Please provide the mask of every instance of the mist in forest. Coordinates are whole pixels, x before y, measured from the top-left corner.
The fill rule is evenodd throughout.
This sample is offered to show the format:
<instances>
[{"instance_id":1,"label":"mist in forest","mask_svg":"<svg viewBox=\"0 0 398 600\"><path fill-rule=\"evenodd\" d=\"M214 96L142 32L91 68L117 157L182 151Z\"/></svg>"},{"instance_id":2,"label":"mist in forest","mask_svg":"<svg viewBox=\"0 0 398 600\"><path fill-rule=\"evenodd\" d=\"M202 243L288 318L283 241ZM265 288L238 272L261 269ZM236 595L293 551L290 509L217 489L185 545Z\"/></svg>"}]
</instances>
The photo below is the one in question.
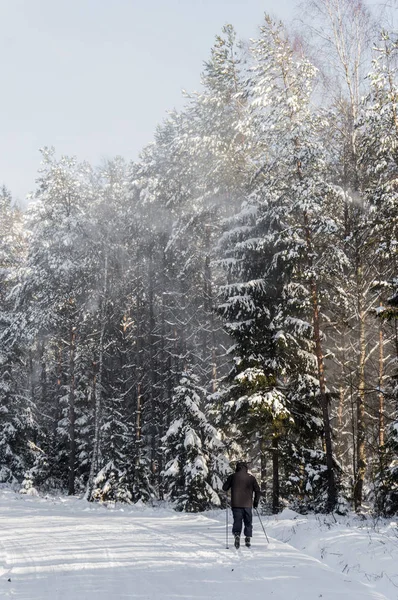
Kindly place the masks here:
<instances>
[{"instance_id":1,"label":"mist in forest","mask_svg":"<svg viewBox=\"0 0 398 600\"><path fill-rule=\"evenodd\" d=\"M301 10L302 22L284 24L265 14L251 43L242 45L232 24L223 26L201 67L202 86L159 124L153 139L133 162L117 156L94 166L44 146L32 201L24 212L16 209L7 187L0 193L0 480L26 491L57 489L95 501L147 502L167 499L178 509L193 512L222 505L221 484L236 458L249 460L261 484L263 506L276 514L285 504L302 511L361 510L366 504L382 515L396 512L396 378L397 350L396 311L387 301L396 292L397 128L397 38L388 9L382 14L371 4L346 0L311 0Z\"/></svg>"}]
</instances>

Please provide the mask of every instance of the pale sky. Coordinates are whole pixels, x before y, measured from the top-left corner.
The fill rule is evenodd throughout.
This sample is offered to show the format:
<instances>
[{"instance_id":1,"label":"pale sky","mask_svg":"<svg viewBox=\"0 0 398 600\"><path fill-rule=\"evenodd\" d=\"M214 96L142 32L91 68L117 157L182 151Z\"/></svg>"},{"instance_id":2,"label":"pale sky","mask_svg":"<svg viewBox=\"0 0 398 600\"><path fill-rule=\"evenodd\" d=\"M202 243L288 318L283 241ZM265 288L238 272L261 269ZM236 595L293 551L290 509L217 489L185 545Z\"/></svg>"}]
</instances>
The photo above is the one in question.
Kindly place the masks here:
<instances>
[{"instance_id":1,"label":"pale sky","mask_svg":"<svg viewBox=\"0 0 398 600\"><path fill-rule=\"evenodd\" d=\"M167 110L182 107L181 89L193 90L199 87L203 62L208 59L215 36L226 22L233 24L240 38L254 37L265 12L288 21L295 16L297 0L0 0L1 105L0 116L0 184L5 183L15 198L23 202L27 193L34 190L40 160L39 147L55 146L58 155L69 154L98 165L105 158L121 155L128 159L136 159L141 149L152 140L156 126L166 115Z\"/></svg>"}]
</instances>

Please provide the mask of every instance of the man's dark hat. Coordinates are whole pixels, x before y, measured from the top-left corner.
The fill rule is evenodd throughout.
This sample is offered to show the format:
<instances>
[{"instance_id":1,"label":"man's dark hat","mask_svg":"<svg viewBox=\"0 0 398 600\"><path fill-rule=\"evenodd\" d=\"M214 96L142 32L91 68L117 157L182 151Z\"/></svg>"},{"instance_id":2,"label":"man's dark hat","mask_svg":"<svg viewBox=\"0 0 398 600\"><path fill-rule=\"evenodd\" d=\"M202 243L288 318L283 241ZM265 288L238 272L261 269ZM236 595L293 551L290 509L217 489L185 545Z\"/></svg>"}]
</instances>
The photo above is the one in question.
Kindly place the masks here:
<instances>
[{"instance_id":1,"label":"man's dark hat","mask_svg":"<svg viewBox=\"0 0 398 600\"><path fill-rule=\"evenodd\" d=\"M236 468L237 470L243 468L248 468L248 466L247 462L243 461L238 461L236 464Z\"/></svg>"}]
</instances>

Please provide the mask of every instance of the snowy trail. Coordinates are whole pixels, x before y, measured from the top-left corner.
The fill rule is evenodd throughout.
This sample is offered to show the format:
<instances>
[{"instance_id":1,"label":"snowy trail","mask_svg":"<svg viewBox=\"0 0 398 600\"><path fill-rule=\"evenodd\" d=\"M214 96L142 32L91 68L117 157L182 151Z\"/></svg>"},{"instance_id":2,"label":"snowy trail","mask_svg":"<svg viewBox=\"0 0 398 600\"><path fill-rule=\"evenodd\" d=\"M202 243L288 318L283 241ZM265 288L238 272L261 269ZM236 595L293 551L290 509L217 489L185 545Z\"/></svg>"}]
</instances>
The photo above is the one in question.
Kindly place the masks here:
<instances>
[{"instance_id":1,"label":"snowy trail","mask_svg":"<svg viewBox=\"0 0 398 600\"><path fill-rule=\"evenodd\" d=\"M257 521L253 549L225 550L225 528L222 518L199 515L181 515L168 510L142 509L110 510L73 500L51 502L2 492L0 499L0 597L22 600L114 600L130 599L153 600L225 600L259 599L289 600L386 600L384 596L288 545L274 540L268 545Z\"/></svg>"}]
</instances>

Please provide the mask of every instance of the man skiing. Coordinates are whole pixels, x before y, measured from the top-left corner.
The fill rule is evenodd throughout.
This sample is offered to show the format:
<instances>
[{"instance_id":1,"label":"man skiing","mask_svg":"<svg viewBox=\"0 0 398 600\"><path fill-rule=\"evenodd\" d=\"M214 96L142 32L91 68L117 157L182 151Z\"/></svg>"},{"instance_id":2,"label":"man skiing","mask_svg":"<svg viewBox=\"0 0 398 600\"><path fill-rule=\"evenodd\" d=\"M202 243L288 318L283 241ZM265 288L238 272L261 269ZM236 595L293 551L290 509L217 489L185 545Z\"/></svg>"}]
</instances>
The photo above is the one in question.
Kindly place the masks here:
<instances>
[{"instance_id":1,"label":"man skiing","mask_svg":"<svg viewBox=\"0 0 398 600\"><path fill-rule=\"evenodd\" d=\"M231 489L231 505L234 519L233 523L232 532L234 536L234 542L237 549L240 547L240 537L242 529L242 520L244 524L245 546L251 547L252 527L252 507L257 508L260 496L260 488L254 476L248 473L248 467L247 463L241 461L236 463L236 472L230 475L222 487L225 492ZM253 492L254 494L254 502L253 499Z\"/></svg>"}]
</instances>

